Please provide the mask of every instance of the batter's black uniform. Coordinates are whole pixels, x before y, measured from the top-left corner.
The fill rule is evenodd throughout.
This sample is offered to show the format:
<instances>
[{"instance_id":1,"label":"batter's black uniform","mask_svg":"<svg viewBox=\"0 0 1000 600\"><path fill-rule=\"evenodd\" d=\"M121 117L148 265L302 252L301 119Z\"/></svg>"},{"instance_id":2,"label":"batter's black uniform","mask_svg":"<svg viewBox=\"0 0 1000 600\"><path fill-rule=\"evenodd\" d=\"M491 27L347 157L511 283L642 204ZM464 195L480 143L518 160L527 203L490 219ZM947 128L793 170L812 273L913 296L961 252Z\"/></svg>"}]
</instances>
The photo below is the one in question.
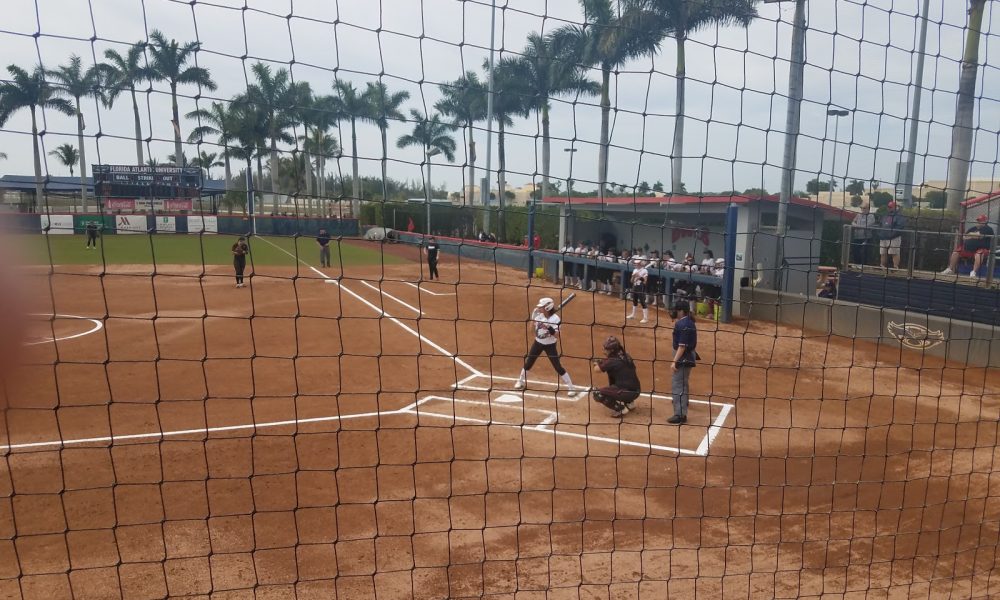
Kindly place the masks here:
<instances>
[{"instance_id":1,"label":"batter's black uniform","mask_svg":"<svg viewBox=\"0 0 1000 600\"><path fill-rule=\"evenodd\" d=\"M440 279L437 266L438 260L439 246L436 241L434 242L428 242L426 247L427 257L427 261L430 279Z\"/></svg>"},{"instance_id":2,"label":"batter's black uniform","mask_svg":"<svg viewBox=\"0 0 1000 600\"><path fill-rule=\"evenodd\" d=\"M609 382L608 386L599 388L594 394L595 400L612 410L620 410L622 406L632 403L639 395L641 387L636 371L634 362L628 354L624 353L606 358L598 363L600 370L608 375Z\"/></svg>"},{"instance_id":3,"label":"batter's black uniform","mask_svg":"<svg viewBox=\"0 0 1000 600\"><path fill-rule=\"evenodd\" d=\"M93 247L96 249L97 245L98 231L98 226L96 222L91 221L87 223L86 228L86 236L87 234L86 247L89 248Z\"/></svg>"},{"instance_id":4,"label":"batter's black uniform","mask_svg":"<svg viewBox=\"0 0 1000 600\"><path fill-rule=\"evenodd\" d=\"M234 256L234 262L235 276L237 285L243 285L244 281L244 274L246 266L246 258L249 251L249 245L244 241L238 241L232 245L232 252Z\"/></svg>"}]
</instances>

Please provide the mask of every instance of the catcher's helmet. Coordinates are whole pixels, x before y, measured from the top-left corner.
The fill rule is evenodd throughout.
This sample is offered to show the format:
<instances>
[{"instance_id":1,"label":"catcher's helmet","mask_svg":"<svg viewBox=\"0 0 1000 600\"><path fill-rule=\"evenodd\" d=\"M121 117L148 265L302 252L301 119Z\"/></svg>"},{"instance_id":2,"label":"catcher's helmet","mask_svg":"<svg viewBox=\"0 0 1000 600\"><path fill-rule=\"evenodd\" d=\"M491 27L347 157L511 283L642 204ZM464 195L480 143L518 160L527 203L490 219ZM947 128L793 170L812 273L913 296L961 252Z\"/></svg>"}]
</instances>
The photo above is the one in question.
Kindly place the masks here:
<instances>
[{"instance_id":1,"label":"catcher's helmet","mask_svg":"<svg viewBox=\"0 0 1000 600\"><path fill-rule=\"evenodd\" d=\"M548 297L544 297L539 300L535 308L543 308L549 311L553 310L555 306L553 299Z\"/></svg>"},{"instance_id":2,"label":"catcher's helmet","mask_svg":"<svg viewBox=\"0 0 1000 600\"><path fill-rule=\"evenodd\" d=\"M614 336L609 336L603 344L603 348L607 353L612 354L620 352L622 350L622 346L619 340Z\"/></svg>"}]
</instances>

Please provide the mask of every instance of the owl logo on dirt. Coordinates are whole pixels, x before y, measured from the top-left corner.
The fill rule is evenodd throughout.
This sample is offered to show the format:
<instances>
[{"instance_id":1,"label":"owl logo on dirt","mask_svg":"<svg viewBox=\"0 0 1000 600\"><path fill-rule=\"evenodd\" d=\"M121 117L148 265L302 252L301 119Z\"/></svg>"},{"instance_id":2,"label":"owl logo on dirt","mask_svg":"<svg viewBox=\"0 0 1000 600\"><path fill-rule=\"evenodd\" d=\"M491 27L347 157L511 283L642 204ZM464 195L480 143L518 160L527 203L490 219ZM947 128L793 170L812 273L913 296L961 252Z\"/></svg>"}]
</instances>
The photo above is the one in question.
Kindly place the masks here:
<instances>
[{"instance_id":1,"label":"owl logo on dirt","mask_svg":"<svg viewBox=\"0 0 1000 600\"><path fill-rule=\"evenodd\" d=\"M922 325L910 323L897 323L890 321L887 326L887 331L901 343L905 347L917 350L928 350L944 342L945 336L943 331L932 331Z\"/></svg>"}]
</instances>

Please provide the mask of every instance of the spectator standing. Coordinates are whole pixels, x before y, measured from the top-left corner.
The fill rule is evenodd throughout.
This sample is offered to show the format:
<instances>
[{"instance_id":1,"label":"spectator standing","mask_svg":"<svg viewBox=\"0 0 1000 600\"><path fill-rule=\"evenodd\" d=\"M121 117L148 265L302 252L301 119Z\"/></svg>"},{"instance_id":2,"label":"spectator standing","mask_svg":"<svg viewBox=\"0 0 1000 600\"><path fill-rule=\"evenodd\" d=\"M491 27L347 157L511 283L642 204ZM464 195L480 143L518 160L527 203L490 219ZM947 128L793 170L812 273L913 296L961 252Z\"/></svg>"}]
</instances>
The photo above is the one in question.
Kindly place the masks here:
<instances>
[{"instance_id":1,"label":"spectator standing","mask_svg":"<svg viewBox=\"0 0 1000 600\"><path fill-rule=\"evenodd\" d=\"M981 214L976 218L977 224L966 230L962 243L952 252L950 259L949 266L941 273L945 275L950 275L956 272L958 263L961 258L971 258L973 262L973 267L968 277L977 279L979 271L988 255L995 232L987 223L988 219L987 214Z\"/></svg>"},{"instance_id":2,"label":"spectator standing","mask_svg":"<svg viewBox=\"0 0 1000 600\"><path fill-rule=\"evenodd\" d=\"M320 229L316 241L319 248L319 254L321 266L329 268L331 266L330 262L330 248L329 246L331 239L325 229Z\"/></svg>"},{"instance_id":3,"label":"spectator standing","mask_svg":"<svg viewBox=\"0 0 1000 600\"><path fill-rule=\"evenodd\" d=\"M674 324L672 346L675 351L671 365L672 375L672 400L675 414L666 421L671 424L683 424L687 422L687 416L689 400L689 383L691 371L695 366L698 356L696 351L697 343L697 328L690 310L690 304L685 300L680 300L675 303L670 317L676 319L679 313L684 316Z\"/></svg>"},{"instance_id":4,"label":"spectator standing","mask_svg":"<svg viewBox=\"0 0 1000 600\"><path fill-rule=\"evenodd\" d=\"M887 206L887 212L880 220L877 232L880 242L880 264L882 268L895 268L899 268L903 233L906 225L906 220L898 211L898 204L894 201L890 201Z\"/></svg>"},{"instance_id":5,"label":"spectator standing","mask_svg":"<svg viewBox=\"0 0 1000 600\"><path fill-rule=\"evenodd\" d=\"M852 223L851 256L851 263L864 266L867 262L869 244L875 230L877 219L870 211L870 205L866 203L862 205L860 214L856 215Z\"/></svg>"},{"instance_id":6,"label":"spectator standing","mask_svg":"<svg viewBox=\"0 0 1000 600\"><path fill-rule=\"evenodd\" d=\"M573 255L575 248L571 240L567 240L566 245L561 248L560 251L563 257L563 271L564 287L569 287L573 282L577 265L572 262L566 261L565 258Z\"/></svg>"},{"instance_id":7,"label":"spectator standing","mask_svg":"<svg viewBox=\"0 0 1000 600\"><path fill-rule=\"evenodd\" d=\"M541 239L539 234L535 232L533 240L533 247L536 251L537 250L541 248Z\"/></svg>"}]
</instances>

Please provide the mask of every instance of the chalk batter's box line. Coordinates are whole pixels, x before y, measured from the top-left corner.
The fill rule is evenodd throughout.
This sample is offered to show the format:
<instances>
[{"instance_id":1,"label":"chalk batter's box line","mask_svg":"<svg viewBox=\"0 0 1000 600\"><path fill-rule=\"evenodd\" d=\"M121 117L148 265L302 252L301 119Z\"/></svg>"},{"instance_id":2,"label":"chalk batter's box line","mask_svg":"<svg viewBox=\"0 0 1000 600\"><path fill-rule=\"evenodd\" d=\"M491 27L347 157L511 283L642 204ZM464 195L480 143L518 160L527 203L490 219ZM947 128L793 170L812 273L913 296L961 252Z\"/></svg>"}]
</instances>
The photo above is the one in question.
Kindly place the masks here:
<instances>
[{"instance_id":1,"label":"chalk batter's box line","mask_svg":"<svg viewBox=\"0 0 1000 600\"><path fill-rule=\"evenodd\" d=\"M690 400L693 403L720 407L719 414L712 422L696 449L691 449L581 433L557 429L555 422L559 416L551 411L520 407L516 405L500 403L495 405L491 402L436 396L427 396L419 401L399 410L400 413L408 412L420 416L425 416L459 422L517 428L526 431L534 431L547 434L596 442L654 450L694 456L707 456L711 445L721 430L734 406L729 404L698 400ZM506 423L497 421L437 412L421 408L424 404L436 400L449 403L476 404L489 407L492 413L492 408L506 408L551 413L550 421L534 425ZM672 399L668 396L650 394L650 398L665 399Z\"/></svg>"}]
</instances>

